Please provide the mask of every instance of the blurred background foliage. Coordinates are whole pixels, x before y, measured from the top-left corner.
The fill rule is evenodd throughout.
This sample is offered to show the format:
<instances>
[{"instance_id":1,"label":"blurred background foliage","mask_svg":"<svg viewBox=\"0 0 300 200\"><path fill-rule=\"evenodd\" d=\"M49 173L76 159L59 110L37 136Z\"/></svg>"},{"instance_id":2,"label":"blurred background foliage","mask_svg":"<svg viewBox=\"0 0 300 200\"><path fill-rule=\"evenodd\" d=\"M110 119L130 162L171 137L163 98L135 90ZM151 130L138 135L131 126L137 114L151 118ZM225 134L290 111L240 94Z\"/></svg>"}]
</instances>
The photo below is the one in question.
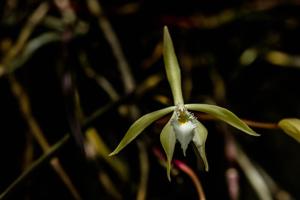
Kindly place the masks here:
<instances>
[{"instance_id":1,"label":"blurred background foliage","mask_svg":"<svg viewBox=\"0 0 300 200\"><path fill-rule=\"evenodd\" d=\"M300 74L300 15L300 2L296 0L213 1L203 0L172 1L68 0L42 1L38 0L1 0L0 5L0 150L1 157L0 177L0 190L9 192L1 198L16 199L199 199L199 181L207 199L300 199L298 178L300 177L299 144L276 127L278 120L289 117L298 118L300 114L300 96L298 85ZM207 127L209 132L206 148L210 169L208 173L204 172L203 165L196 156L183 157L177 145L171 183L165 176L164 161L159 140L159 132L168 118L155 122L137 141L130 145L117 157L107 158L108 153L115 147L134 120L143 114L172 104L170 89L165 77L162 56L162 28L165 24L169 27L183 75L183 91L186 102L195 103L202 102L216 104L228 108L251 125L262 136L251 138L200 113L196 115ZM7 191L8 186L25 172L25 176L20 179ZM190 146L188 151L194 151Z\"/></svg>"}]
</instances>

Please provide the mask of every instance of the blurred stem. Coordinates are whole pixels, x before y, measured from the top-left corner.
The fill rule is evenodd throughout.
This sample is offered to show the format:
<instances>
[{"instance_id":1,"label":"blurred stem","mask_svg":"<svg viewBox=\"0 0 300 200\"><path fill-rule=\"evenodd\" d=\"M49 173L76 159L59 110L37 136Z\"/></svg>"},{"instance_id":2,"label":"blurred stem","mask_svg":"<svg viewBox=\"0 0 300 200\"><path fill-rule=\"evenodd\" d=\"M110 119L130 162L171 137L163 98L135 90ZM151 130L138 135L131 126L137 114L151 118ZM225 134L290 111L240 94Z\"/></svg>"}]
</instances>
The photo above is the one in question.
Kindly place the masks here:
<instances>
[{"instance_id":1,"label":"blurred stem","mask_svg":"<svg viewBox=\"0 0 300 200\"><path fill-rule=\"evenodd\" d=\"M274 198L274 199L279 200L294 200L295 198L288 192L280 187L273 179L260 165L256 164L255 163L255 167L262 176L266 182Z\"/></svg>"},{"instance_id":2,"label":"blurred stem","mask_svg":"<svg viewBox=\"0 0 300 200\"><path fill-rule=\"evenodd\" d=\"M159 42L155 45L155 46L153 51L150 57L146 58L141 65L143 69L147 69L149 68L162 57L163 47L163 45L161 41Z\"/></svg>"},{"instance_id":3,"label":"blurred stem","mask_svg":"<svg viewBox=\"0 0 300 200\"><path fill-rule=\"evenodd\" d=\"M204 200L206 199L204 191L200 181L196 174L188 165L183 162L179 160L174 160L173 163L175 166L177 168L187 174L191 179L197 191L199 200ZM164 156L158 148L153 148L153 152L155 156L159 159L160 162L162 162L164 167L167 167L166 160L165 156ZM173 170L172 168L172 170L171 173Z\"/></svg>"},{"instance_id":4,"label":"blurred stem","mask_svg":"<svg viewBox=\"0 0 300 200\"><path fill-rule=\"evenodd\" d=\"M12 61L7 64L6 67L6 73L11 73L24 65L34 54L36 52L42 47L50 43L57 42L61 40L61 35L55 32L45 32L47 33L43 33L27 42L27 44L23 47L23 51Z\"/></svg>"},{"instance_id":5,"label":"blurred stem","mask_svg":"<svg viewBox=\"0 0 300 200\"><path fill-rule=\"evenodd\" d=\"M276 124L278 123L274 123L258 122L256 121L243 119L244 122L248 125L255 128L268 129L279 129L278 125Z\"/></svg>"},{"instance_id":6,"label":"blurred stem","mask_svg":"<svg viewBox=\"0 0 300 200\"><path fill-rule=\"evenodd\" d=\"M244 17L249 17L254 14L261 15L262 11L266 11L278 6L286 4L286 1L248 1L242 5L241 5L239 9L233 8L235 9L226 9L216 14L212 15L199 14L195 14L185 17L174 17L166 16L165 19L168 25L176 26L182 29L216 29L226 24L229 24ZM288 3L292 5L299 5L299 0L289 0Z\"/></svg>"},{"instance_id":7,"label":"blurred stem","mask_svg":"<svg viewBox=\"0 0 300 200\"><path fill-rule=\"evenodd\" d=\"M81 63L81 65L86 75L87 76L92 79L94 79L101 88L108 94L111 99L111 100L116 101L119 97L118 93L117 92L107 79L105 77L98 74L96 72L89 64L86 53L85 52L81 52L79 56L79 59Z\"/></svg>"},{"instance_id":8,"label":"blurred stem","mask_svg":"<svg viewBox=\"0 0 300 200\"><path fill-rule=\"evenodd\" d=\"M68 140L70 138L69 135L65 135L65 136L50 148L49 149L48 151L35 161L24 171L23 172L13 183L9 185L5 191L1 193L0 198L0 200L6 199L14 190L15 189L31 175L40 167L41 167L43 163L47 162Z\"/></svg>"},{"instance_id":9,"label":"blurred stem","mask_svg":"<svg viewBox=\"0 0 300 200\"><path fill-rule=\"evenodd\" d=\"M149 162L148 155L146 150L145 143L141 141L143 140L138 140L138 144L139 154L140 167L141 173L141 177L138 189L137 196L136 200L145 200L146 198L148 181L149 171Z\"/></svg>"},{"instance_id":10,"label":"blurred stem","mask_svg":"<svg viewBox=\"0 0 300 200\"><path fill-rule=\"evenodd\" d=\"M178 160L174 160L174 163L176 167L188 175L191 179L197 191L199 200L204 200L206 199L201 183L199 179L193 170L187 165L183 162Z\"/></svg>"},{"instance_id":11,"label":"blurred stem","mask_svg":"<svg viewBox=\"0 0 300 200\"><path fill-rule=\"evenodd\" d=\"M93 151L100 157L119 175L122 180L127 182L129 178L128 175L128 169L126 164L116 157L109 157L108 155L111 151L104 142L102 138L100 136L95 128L88 128L85 133L86 137L86 143L92 145Z\"/></svg>"},{"instance_id":12,"label":"blurred stem","mask_svg":"<svg viewBox=\"0 0 300 200\"><path fill-rule=\"evenodd\" d=\"M213 96L215 101L219 104L224 105L226 102L226 90L225 83L222 77L215 67L212 67L210 71L210 77L213 84Z\"/></svg>"},{"instance_id":13,"label":"blurred stem","mask_svg":"<svg viewBox=\"0 0 300 200\"><path fill-rule=\"evenodd\" d=\"M192 71L193 63L189 56L186 53L182 52L181 53L181 61L183 66L186 66L182 68L182 73L183 77L182 80L183 84L182 84L184 88L183 91L183 96L185 100L185 101L189 101L189 100L191 96L193 87L192 76Z\"/></svg>"},{"instance_id":14,"label":"blurred stem","mask_svg":"<svg viewBox=\"0 0 300 200\"><path fill-rule=\"evenodd\" d=\"M236 144L237 153L236 162L239 164L246 176L251 185L256 192L256 193L261 200L272 200L272 196L266 182L265 181L258 171L257 171L255 167L245 153L241 148L240 146Z\"/></svg>"},{"instance_id":15,"label":"blurred stem","mask_svg":"<svg viewBox=\"0 0 300 200\"><path fill-rule=\"evenodd\" d=\"M98 22L99 26L102 30L106 39L108 42L117 61L119 69L121 73L121 77L124 83L125 90L126 94L132 92L135 87L135 82L131 73L129 65L127 60L123 52L118 38L109 21L103 12L102 7L99 2L98 0L87 0L87 4L88 8L92 14L98 18Z\"/></svg>"},{"instance_id":16,"label":"blurred stem","mask_svg":"<svg viewBox=\"0 0 300 200\"><path fill-rule=\"evenodd\" d=\"M47 152L37 160L32 163L30 167L25 170L4 192L0 196L0 200L4 199L15 189L39 167L45 162L49 160L54 154L56 152L71 138L68 132L62 139L55 144L49 148ZM146 81L136 88L136 92L128 94L124 97L120 98L115 102L109 103L105 106L98 109L91 115L84 120L83 125L85 128L92 123L96 119L117 106L123 103L131 96L135 96L137 91L141 91L137 94L141 95L148 90L156 86L159 81L152 85L148 87L144 90L139 90L139 88L144 88L144 84L147 83L147 79ZM21 85L17 82L15 82L15 78L12 76L10 76L11 81L12 85L11 85L13 93L19 101L20 107L25 118L25 113L31 116L31 111L27 112L28 106L29 101L27 96L24 92L22 88L18 87ZM21 103L23 106L21 108Z\"/></svg>"},{"instance_id":17,"label":"blurred stem","mask_svg":"<svg viewBox=\"0 0 300 200\"><path fill-rule=\"evenodd\" d=\"M14 75L10 75L9 78L11 84L11 88L12 92L15 96L18 101L20 109L21 112L30 129L31 132L38 143L44 152L48 152L51 148L41 129L36 120L32 114L30 102L28 96L24 90L21 85L16 79ZM69 190L73 197L78 200L81 199L81 198L75 187L67 174L61 165L57 157L51 159L50 164Z\"/></svg>"},{"instance_id":18,"label":"blurred stem","mask_svg":"<svg viewBox=\"0 0 300 200\"><path fill-rule=\"evenodd\" d=\"M104 172L102 172L100 171L98 175L99 179L99 180L102 184L106 191L108 191L109 194L116 200L120 200L122 199L122 195L120 193L116 188L114 184L111 180L109 176Z\"/></svg>"},{"instance_id":19,"label":"blurred stem","mask_svg":"<svg viewBox=\"0 0 300 200\"><path fill-rule=\"evenodd\" d=\"M128 94L132 93L135 87L135 82L133 77L127 60L122 50L119 40L110 23L106 16L104 14L101 6L98 0L88 0L87 5L91 13L98 18L98 23L104 34L104 36L108 42L117 61L121 76L124 85L125 93ZM146 191L147 185L147 180L148 174L146 169L144 165L149 163L143 163L141 170L141 177L137 197L137 199L141 199L145 198ZM137 107L133 105L131 107L129 104L129 117L134 120L137 118L139 111ZM144 153L139 152L145 157Z\"/></svg>"},{"instance_id":20,"label":"blurred stem","mask_svg":"<svg viewBox=\"0 0 300 200\"><path fill-rule=\"evenodd\" d=\"M30 134L26 134L26 140L24 153L24 157L22 166L22 170L28 169L26 168L32 163L33 159L33 136Z\"/></svg>"},{"instance_id":21,"label":"blurred stem","mask_svg":"<svg viewBox=\"0 0 300 200\"><path fill-rule=\"evenodd\" d=\"M35 28L42 20L46 14L48 12L49 8L48 2L44 1L46 2L41 3L28 19L25 25L21 31L17 40L13 47L12 47L4 57L1 64L0 65L0 76L6 73L7 67L7 65L14 60L14 59L22 50L30 36Z\"/></svg>"},{"instance_id":22,"label":"blurred stem","mask_svg":"<svg viewBox=\"0 0 300 200\"><path fill-rule=\"evenodd\" d=\"M239 178L240 178L238 170L234 167L231 167L227 169L225 174L227 183L228 191L230 199L231 200L239 200L240 198L240 187Z\"/></svg>"},{"instance_id":23,"label":"blurred stem","mask_svg":"<svg viewBox=\"0 0 300 200\"><path fill-rule=\"evenodd\" d=\"M83 125L84 127L88 127L93 121L102 115L111 110L118 107L120 105L126 103L127 100L131 98L136 98L139 94L139 97L143 95L146 91L150 90L158 85L162 79L160 75L153 75L141 83L136 87L134 91L131 92L131 93L121 97L115 101L113 101L97 109L90 115L86 118Z\"/></svg>"},{"instance_id":24,"label":"blurred stem","mask_svg":"<svg viewBox=\"0 0 300 200\"><path fill-rule=\"evenodd\" d=\"M62 16L62 21L67 25L72 25L75 21L77 17L76 18L76 14L73 9L71 4L70 0L55 0L53 1L56 6L59 10Z\"/></svg>"}]
</instances>

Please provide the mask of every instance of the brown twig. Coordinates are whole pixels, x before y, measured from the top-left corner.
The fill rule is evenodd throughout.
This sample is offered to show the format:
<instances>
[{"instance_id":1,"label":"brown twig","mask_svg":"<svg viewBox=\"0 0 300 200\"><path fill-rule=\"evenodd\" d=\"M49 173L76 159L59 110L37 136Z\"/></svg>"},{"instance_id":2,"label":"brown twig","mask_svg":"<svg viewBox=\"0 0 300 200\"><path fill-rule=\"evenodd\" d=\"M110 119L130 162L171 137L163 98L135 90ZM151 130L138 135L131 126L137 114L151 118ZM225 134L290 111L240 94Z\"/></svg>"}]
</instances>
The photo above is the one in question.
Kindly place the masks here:
<instances>
[{"instance_id":1,"label":"brown twig","mask_svg":"<svg viewBox=\"0 0 300 200\"><path fill-rule=\"evenodd\" d=\"M278 125L276 124L278 123L263 122L259 122L251 120L242 119L246 124L250 126L255 128L268 129L279 129Z\"/></svg>"}]
</instances>

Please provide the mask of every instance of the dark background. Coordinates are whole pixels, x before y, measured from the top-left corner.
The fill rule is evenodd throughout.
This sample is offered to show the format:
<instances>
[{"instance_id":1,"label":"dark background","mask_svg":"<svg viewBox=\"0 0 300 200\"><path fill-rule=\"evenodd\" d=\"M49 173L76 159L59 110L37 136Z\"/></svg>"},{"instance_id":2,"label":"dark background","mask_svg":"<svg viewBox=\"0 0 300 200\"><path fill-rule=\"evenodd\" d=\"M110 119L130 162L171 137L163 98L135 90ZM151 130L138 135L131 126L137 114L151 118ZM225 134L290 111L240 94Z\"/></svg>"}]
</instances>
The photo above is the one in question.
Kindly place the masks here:
<instances>
[{"instance_id":1,"label":"dark background","mask_svg":"<svg viewBox=\"0 0 300 200\"><path fill-rule=\"evenodd\" d=\"M171 93L164 72L163 61L160 57L147 66L144 62L151 57L157 44L162 41L163 26L168 25L182 70L183 80L191 81L192 87L189 97L186 101L199 103L212 100L228 108L242 118L263 122L276 123L283 118L292 117L297 118L300 114L300 95L299 90L300 64L292 60L299 60L300 46L299 34L300 28L300 2L275 0L261 1L217 1L199 0L177 1L107 1L101 1L104 11L119 39L133 75L138 86L150 75L160 74L164 79L152 89L143 94L124 99L121 104L131 103L137 105L142 115L165 106L154 98L158 95L166 96L171 102ZM108 95L91 79L84 74L79 62L79 52L83 51L87 54L90 64L96 72L104 76L115 88L121 97L126 97L120 73L114 56L97 22L97 18L90 14L84 1L71 1L78 18L87 23L90 27L85 34L73 38L66 44L62 42L53 42L38 49L14 74L27 92L30 99L33 114L40 125L50 144L54 144L66 133L70 131L68 120L68 101L61 86L64 66L74 75L74 85L77 87L83 111L87 117L96 110L111 102ZM262 135L257 138L252 138L231 128L229 129L251 159L265 170L282 189L287 191L293 199L300 199L299 184L300 170L299 155L300 145L280 130L254 129ZM106 164L100 159L97 164L86 161L72 138L57 154L66 170L82 195L84 199L113 199L98 182L93 190L96 172L103 171L111 176L124 199L134 199L139 178L138 150L134 142L125 148L119 156L130 166L130 182L126 184L120 182ZM24 170L24 153L30 132L20 112L18 103L11 91L8 75L0 77L0 193ZM231 166L237 167L240 174L240 199L258 199L240 168L229 162L224 153L224 135L215 122L204 122L209 131L206 150L211 170L206 173L196 164L196 157L192 148L188 148L187 157L183 157L178 145L174 157L183 160L193 168L201 180L207 199L229 199L225 177L225 170ZM180 173L169 183L165 174L165 169L161 166L152 152L154 146L160 148L159 135L162 126L157 124L147 129L139 139L146 141L150 166L147 199L196 199L196 192L189 178L184 173ZM50 165L44 164L10 195L10 199L73 199ZM7 40L15 42L29 16L42 1L36 0L16 1L16 7L9 12L5 12L9 0L3 0L0 4L0 42ZM96 127L107 145L112 149L116 146L133 120L118 114L118 106L113 106L110 110L94 120L90 125ZM215 95L215 83L211 76L213 71L223 80L225 97L220 100ZM279 65L267 56L273 51L284 52L292 61ZM255 49L256 54L252 62L244 63L240 61L242 56L248 49ZM29 40L47 31L54 31L40 23L35 29ZM47 16L62 17L57 8L52 2ZM42 153L40 147L33 141L33 160L37 159ZM0 59L8 52L1 50Z\"/></svg>"}]
</instances>

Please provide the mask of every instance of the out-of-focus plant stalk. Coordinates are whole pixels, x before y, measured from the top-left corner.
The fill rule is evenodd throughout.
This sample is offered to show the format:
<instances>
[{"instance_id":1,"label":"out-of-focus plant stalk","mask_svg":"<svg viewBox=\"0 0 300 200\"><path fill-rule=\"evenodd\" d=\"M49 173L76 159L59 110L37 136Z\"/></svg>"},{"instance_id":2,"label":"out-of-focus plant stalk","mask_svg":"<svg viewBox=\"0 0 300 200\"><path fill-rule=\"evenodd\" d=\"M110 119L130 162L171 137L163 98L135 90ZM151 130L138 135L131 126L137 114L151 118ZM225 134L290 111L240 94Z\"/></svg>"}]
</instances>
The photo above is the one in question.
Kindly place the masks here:
<instances>
[{"instance_id":1,"label":"out-of-focus plant stalk","mask_svg":"<svg viewBox=\"0 0 300 200\"><path fill-rule=\"evenodd\" d=\"M183 162L179 160L174 160L173 163L177 169L181 170L183 172L188 175L191 179L197 192L199 200L204 200L206 199L204 191L201 183L198 177L194 171L188 165ZM153 148L153 152L154 154L165 168L167 168L167 164L165 156L162 153L158 148ZM172 172L174 171L174 167L171 171Z\"/></svg>"},{"instance_id":2,"label":"out-of-focus plant stalk","mask_svg":"<svg viewBox=\"0 0 300 200\"><path fill-rule=\"evenodd\" d=\"M94 79L101 88L108 94L112 101L116 101L120 98L119 95L112 85L105 77L101 75L96 73L96 72L89 64L86 53L82 52L81 52L79 56L79 59L81 63L81 65L86 75L87 76L92 79Z\"/></svg>"},{"instance_id":3,"label":"out-of-focus plant stalk","mask_svg":"<svg viewBox=\"0 0 300 200\"><path fill-rule=\"evenodd\" d=\"M109 21L103 12L102 7L99 2L98 0L88 0L87 5L90 11L94 16L98 18L98 22L99 26L102 30L106 39L108 42L117 61L119 69L121 73L121 77L124 83L124 88L126 93L128 93L132 92L135 87L135 82L132 75L128 62L123 52L118 38Z\"/></svg>"},{"instance_id":4,"label":"out-of-focus plant stalk","mask_svg":"<svg viewBox=\"0 0 300 200\"><path fill-rule=\"evenodd\" d=\"M102 9L102 7L98 0L88 0L87 5L90 11L94 16L98 18L98 23L104 34L104 36L108 42L112 50L112 52L117 61L118 65L120 71L124 86L125 93L127 94L132 93L135 87L135 81L132 75L128 62L122 49L121 45L117 36L110 22L105 15ZM149 174L148 171L144 167L145 163L141 163L146 159L145 156L147 157L147 153L146 151L140 154L140 160L141 166L145 169L141 169L141 177L138 190L137 197L140 200L145 199L146 195L147 187L147 178ZM134 120L138 117L139 109L134 105L128 105L129 111L129 117Z\"/></svg>"},{"instance_id":5,"label":"out-of-focus plant stalk","mask_svg":"<svg viewBox=\"0 0 300 200\"><path fill-rule=\"evenodd\" d=\"M146 199L147 190L149 169L149 161L147 152L146 148L145 143L140 140L137 142L139 151L140 166L141 176L137 194L137 200L142 200Z\"/></svg>"},{"instance_id":6,"label":"out-of-focus plant stalk","mask_svg":"<svg viewBox=\"0 0 300 200\"><path fill-rule=\"evenodd\" d=\"M52 157L53 157L54 153L55 153L63 146L64 146L69 139L70 138L69 135L65 135L62 139L60 139L57 143L50 147L49 151L48 151L32 163L28 168L23 171L21 175L12 182L0 195L0 200L3 200L8 198L10 194L12 194L18 186L22 184L25 180L30 177L30 175L40 167Z\"/></svg>"},{"instance_id":7,"label":"out-of-focus plant stalk","mask_svg":"<svg viewBox=\"0 0 300 200\"><path fill-rule=\"evenodd\" d=\"M250 160L246 155L242 149L237 145L236 144L237 150L237 156L236 160L242 169L251 185L255 191L259 198L259 199L264 200L272 200L272 196L266 182L259 172L257 170Z\"/></svg>"},{"instance_id":8,"label":"out-of-focus plant stalk","mask_svg":"<svg viewBox=\"0 0 300 200\"><path fill-rule=\"evenodd\" d=\"M16 42L4 57L0 65L0 76L6 73L8 69L7 70L7 65L22 51L25 45L36 26L40 23L45 16L49 9L49 7L48 2L42 2L38 7L32 14L27 21L25 25L21 31L18 38Z\"/></svg>"},{"instance_id":9,"label":"out-of-focus plant stalk","mask_svg":"<svg viewBox=\"0 0 300 200\"><path fill-rule=\"evenodd\" d=\"M174 160L174 162L175 166L188 175L191 179L197 191L199 200L206 200L206 198L201 184L200 180L197 176L195 172L187 165L183 162L179 160Z\"/></svg>"},{"instance_id":10,"label":"out-of-focus plant stalk","mask_svg":"<svg viewBox=\"0 0 300 200\"><path fill-rule=\"evenodd\" d=\"M14 75L10 75L9 78L10 80L12 93L13 93L18 101L20 109L21 112L24 118L30 129L30 131L33 135L37 142L45 153L49 151L51 148L40 127L37 121L32 114L30 102L28 96L21 85L16 79ZM69 190L72 195L75 199L79 200L81 199L80 195L75 187L72 182L70 178L65 171L61 165L59 160L56 156L50 160L50 164Z\"/></svg>"}]
</instances>

